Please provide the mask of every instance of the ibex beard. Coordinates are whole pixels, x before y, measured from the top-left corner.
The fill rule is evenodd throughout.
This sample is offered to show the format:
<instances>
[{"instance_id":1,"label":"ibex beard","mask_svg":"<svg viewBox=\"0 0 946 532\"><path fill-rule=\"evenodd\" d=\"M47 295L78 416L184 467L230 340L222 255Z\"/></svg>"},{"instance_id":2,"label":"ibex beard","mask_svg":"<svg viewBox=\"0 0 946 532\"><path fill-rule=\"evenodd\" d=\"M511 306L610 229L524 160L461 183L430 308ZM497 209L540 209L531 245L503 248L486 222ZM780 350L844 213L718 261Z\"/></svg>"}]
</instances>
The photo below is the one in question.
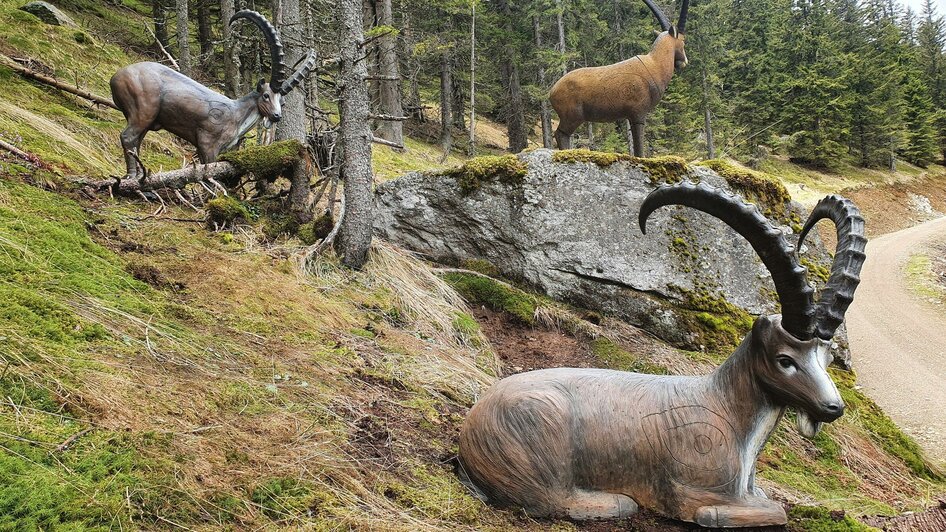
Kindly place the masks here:
<instances>
[{"instance_id":1,"label":"ibex beard","mask_svg":"<svg viewBox=\"0 0 946 532\"><path fill-rule=\"evenodd\" d=\"M679 202L719 216L749 239L771 271L783 306L783 315L759 317L734 353L715 372L701 377L647 375L613 370L561 368L528 372L505 378L491 388L472 409L460 433L460 462L470 481L485 499L501 505L522 507L532 516L567 516L575 519L627 517L643 505L667 516L708 526L735 527L785 524L786 515L780 503L769 500L755 484L755 461L788 406L798 412L798 428L806 437L814 437L821 424L841 417L845 405L826 369L832 360L830 336L835 330L821 326L832 309L813 307L810 291L781 233L767 224L755 208L702 185L685 184L657 189L642 206L642 221L656 205ZM840 234L858 214L845 209L846 220L834 210L824 209L839 227L839 256L855 259L839 266L829 304L838 308L837 299L852 294L863 259L863 240L855 230ZM787 287L796 284L800 297L791 298ZM771 250L781 250L781 257L772 259ZM831 206L842 200L830 196Z\"/></svg>"}]
</instances>

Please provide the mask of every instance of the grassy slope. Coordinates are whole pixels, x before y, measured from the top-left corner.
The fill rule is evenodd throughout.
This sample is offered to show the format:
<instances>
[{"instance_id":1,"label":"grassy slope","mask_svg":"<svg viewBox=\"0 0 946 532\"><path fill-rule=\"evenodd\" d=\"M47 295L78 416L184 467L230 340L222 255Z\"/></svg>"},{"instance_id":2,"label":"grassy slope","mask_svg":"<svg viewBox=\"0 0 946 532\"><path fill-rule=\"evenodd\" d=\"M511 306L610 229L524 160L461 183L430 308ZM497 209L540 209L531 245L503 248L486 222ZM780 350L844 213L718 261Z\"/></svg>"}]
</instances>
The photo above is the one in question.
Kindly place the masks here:
<instances>
[{"instance_id":1,"label":"grassy slope","mask_svg":"<svg viewBox=\"0 0 946 532\"><path fill-rule=\"evenodd\" d=\"M453 452L455 430L476 391L491 383L494 360L463 310L447 301L423 269L384 250L377 251L367 272L351 275L325 260L314 279L299 278L292 261L259 249L251 235L209 233L198 224L150 219L143 207L127 204L82 204L23 184L15 177L0 184L0 313L0 529L28 523L45 529L65 523L77 528L138 524L147 527L297 525L427 528L531 527L536 525L488 508L466 494L440 460ZM921 479L924 465L888 419L844 381L852 412L811 445L783 426L762 460L761 473L784 498L871 513L919 507L944 486ZM119 113L87 109L85 103L26 82L0 66L0 76L10 89L0 97L0 133L69 173L109 174L121 171L117 135L123 125ZM93 43L79 43L73 30L46 26L15 10L15 1L0 0L0 52L38 57L68 80L79 73L85 87L106 95L109 74L134 58L110 43L110 36L132 44L145 11L140 4L121 11L89 4L75 17L92 29ZM437 148L409 139L406 155L375 147L375 167L381 178L440 165ZM162 132L143 149L146 165L176 165L185 151ZM441 310L433 317L417 309L432 306ZM621 360L610 347L604 360ZM6 175L19 173L18 166L6 165Z\"/></svg>"}]
</instances>

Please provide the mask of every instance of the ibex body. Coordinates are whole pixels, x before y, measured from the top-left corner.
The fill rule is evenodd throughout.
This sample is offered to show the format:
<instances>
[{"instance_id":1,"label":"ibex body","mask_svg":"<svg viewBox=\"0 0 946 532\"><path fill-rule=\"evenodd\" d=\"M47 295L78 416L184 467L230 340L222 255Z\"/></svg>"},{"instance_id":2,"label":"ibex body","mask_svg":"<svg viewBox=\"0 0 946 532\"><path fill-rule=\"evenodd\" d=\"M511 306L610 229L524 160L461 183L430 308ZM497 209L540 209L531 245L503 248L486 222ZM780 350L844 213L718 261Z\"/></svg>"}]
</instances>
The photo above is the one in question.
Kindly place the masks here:
<instances>
[{"instance_id":1,"label":"ibex body","mask_svg":"<svg viewBox=\"0 0 946 532\"><path fill-rule=\"evenodd\" d=\"M113 100L125 116L128 123L120 138L125 156L128 177L135 178L141 177L145 171L138 156L141 142L148 131L164 129L183 139L196 147L200 161L205 164L216 160L220 153L236 145L242 137L262 119L267 127L281 119L281 97L291 91L311 69L315 57L311 53L304 63L288 80L284 80L284 71L282 46L274 27L261 15L253 11L243 10L234 15L230 22L246 18L262 30L270 47L273 72L269 82L260 79L254 91L235 101L165 66L151 62L138 63L122 68L111 78L110 83Z\"/></svg>"},{"instance_id":2,"label":"ibex body","mask_svg":"<svg viewBox=\"0 0 946 532\"><path fill-rule=\"evenodd\" d=\"M659 103L668 86L676 68L682 68L688 64L684 48L684 31L689 2L684 1L678 25L673 27L661 10L649 0L645 0L661 24L663 31L659 33L649 52L615 64L605 66L580 68L567 73L551 88L550 101L560 119L555 135L559 149L571 148L571 136L584 122L613 122L626 119L631 123L635 156L643 156L643 135L646 118Z\"/></svg>"},{"instance_id":3,"label":"ibex body","mask_svg":"<svg viewBox=\"0 0 946 532\"><path fill-rule=\"evenodd\" d=\"M840 417L845 406L826 369L831 360L830 341L850 301L863 260L863 222L851 203L836 197L826 198L813 213L805 232L821 217L830 217L839 226L839 248L834 270L817 309L811 302L812 292L783 237L753 208L707 187L686 184L658 189L643 203L642 223L654 208L674 202L695 206L724 219L751 242L773 275L784 315L757 318L751 331L729 359L712 374L701 377L658 376L608 370L561 368L523 373L501 380L473 407L460 433L460 461L471 482L487 499L503 505L521 506L532 515L566 515L578 519L628 516L642 505L672 517L709 526L755 526L784 524L787 518L780 504L768 500L754 484L755 460L788 406L798 411L798 429L812 438L822 424Z\"/></svg>"}]
</instances>

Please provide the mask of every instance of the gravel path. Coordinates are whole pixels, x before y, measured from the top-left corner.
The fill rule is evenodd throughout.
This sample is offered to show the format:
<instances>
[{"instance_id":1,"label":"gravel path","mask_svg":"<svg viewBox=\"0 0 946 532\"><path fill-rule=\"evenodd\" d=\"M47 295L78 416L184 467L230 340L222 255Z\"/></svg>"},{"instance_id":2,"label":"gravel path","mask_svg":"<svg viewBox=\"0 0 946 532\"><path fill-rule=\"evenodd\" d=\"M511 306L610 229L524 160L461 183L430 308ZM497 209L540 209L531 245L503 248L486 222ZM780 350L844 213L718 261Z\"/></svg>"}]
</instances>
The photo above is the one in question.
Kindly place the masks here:
<instances>
[{"instance_id":1,"label":"gravel path","mask_svg":"<svg viewBox=\"0 0 946 532\"><path fill-rule=\"evenodd\" d=\"M902 269L910 255L924 249L929 243L946 241L946 216L908 229L871 239L867 247L867 260L861 274L862 281L856 293L855 301L846 315L854 368L864 389L893 419L906 432L915 438L933 460L946 466L946 315L911 292Z\"/></svg>"}]
</instances>

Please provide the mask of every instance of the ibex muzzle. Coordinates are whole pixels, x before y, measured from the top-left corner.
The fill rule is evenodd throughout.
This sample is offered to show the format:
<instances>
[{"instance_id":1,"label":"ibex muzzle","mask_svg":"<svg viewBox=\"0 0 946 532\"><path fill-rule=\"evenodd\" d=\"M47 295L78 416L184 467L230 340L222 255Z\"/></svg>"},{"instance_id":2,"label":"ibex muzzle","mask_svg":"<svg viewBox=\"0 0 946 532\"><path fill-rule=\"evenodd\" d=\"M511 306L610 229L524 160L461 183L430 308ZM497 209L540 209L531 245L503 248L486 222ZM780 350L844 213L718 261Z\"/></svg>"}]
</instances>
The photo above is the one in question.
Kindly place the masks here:
<instances>
[{"instance_id":1,"label":"ibex muzzle","mask_svg":"<svg viewBox=\"0 0 946 532\"><path fill-rule=\"evenodd\" d=\"M850 201L832 195L821 201L811 214L798 243L819 219L830 218L838 228L838 248L832 271L817 306L796 255L783 236L755 208L732 195L707 186L685 183L658 187L641 205L640 222L642 231L651 212L662 206L680 203L718 217L747 239L770 272L783 309L781 315L759 317L736 351L713 373L704 377L659 376L600 369L549 369L513 375L494 385L472 409L460 433L460 462L471 483L491 502L520 507L535 516L560 515L578 519L621 517L634 513L640 504L674 518L710 526L756 526L784 524L787 518L781 505L769 500L754 484L755 460L788 406L798 412L798 429L812 438L823 422L831 422L843 414L844 404L826 369L831 360L830 342L853 296L864 257L863 219Z\"/></svg>"},{"instance_id":2,"label":"ibex muzzle","mask_svg":"<svg viewBox=\"0 0 946 532\"><path fill-rule=\"evenodd\" d=\"M688 63L684 48L686 23L689 0L683 0L677 26L673 26L663 12L650 0L644 0L659 22L663 31L659 33L649 52L615 64L605 66L580 68L567 73L551 88L550 101L559 117L559 124L555 136L558 148L567 149L571 147L571 136L584 122L612 122L627 119L631 124L635 156L644 156L643 134L646 118L658 104L666 90L676 69L685 67Z\"/></svg>"},{"instance_id":3,"label":"ibex muzzle","mask_svg":"<svg viewBox=\"0 0 946 532\"><path fill-rule=\"evenodd\" d=\"M138 63L122 68L111 78L110 83L113 100L126 117L127 126L120 136L125 156L128 178L141 178L145 172L138 153L143 139L147 132L165 129L195 146L201 163L214 162L221 152L236 145L244 135L262 119L266 128L281 119L281 98L292 90L309 72L314 65L315 55L311 50L302 65L287 79L281 42L275 29L262 15L254 11L243 10L236 13L228 23L243 19L255 24L264 34L270 49L272 73L269 81L260 80L254 91L237 100L232 100L169 68L153 62Z\"/></svg>"}]
</instances>

